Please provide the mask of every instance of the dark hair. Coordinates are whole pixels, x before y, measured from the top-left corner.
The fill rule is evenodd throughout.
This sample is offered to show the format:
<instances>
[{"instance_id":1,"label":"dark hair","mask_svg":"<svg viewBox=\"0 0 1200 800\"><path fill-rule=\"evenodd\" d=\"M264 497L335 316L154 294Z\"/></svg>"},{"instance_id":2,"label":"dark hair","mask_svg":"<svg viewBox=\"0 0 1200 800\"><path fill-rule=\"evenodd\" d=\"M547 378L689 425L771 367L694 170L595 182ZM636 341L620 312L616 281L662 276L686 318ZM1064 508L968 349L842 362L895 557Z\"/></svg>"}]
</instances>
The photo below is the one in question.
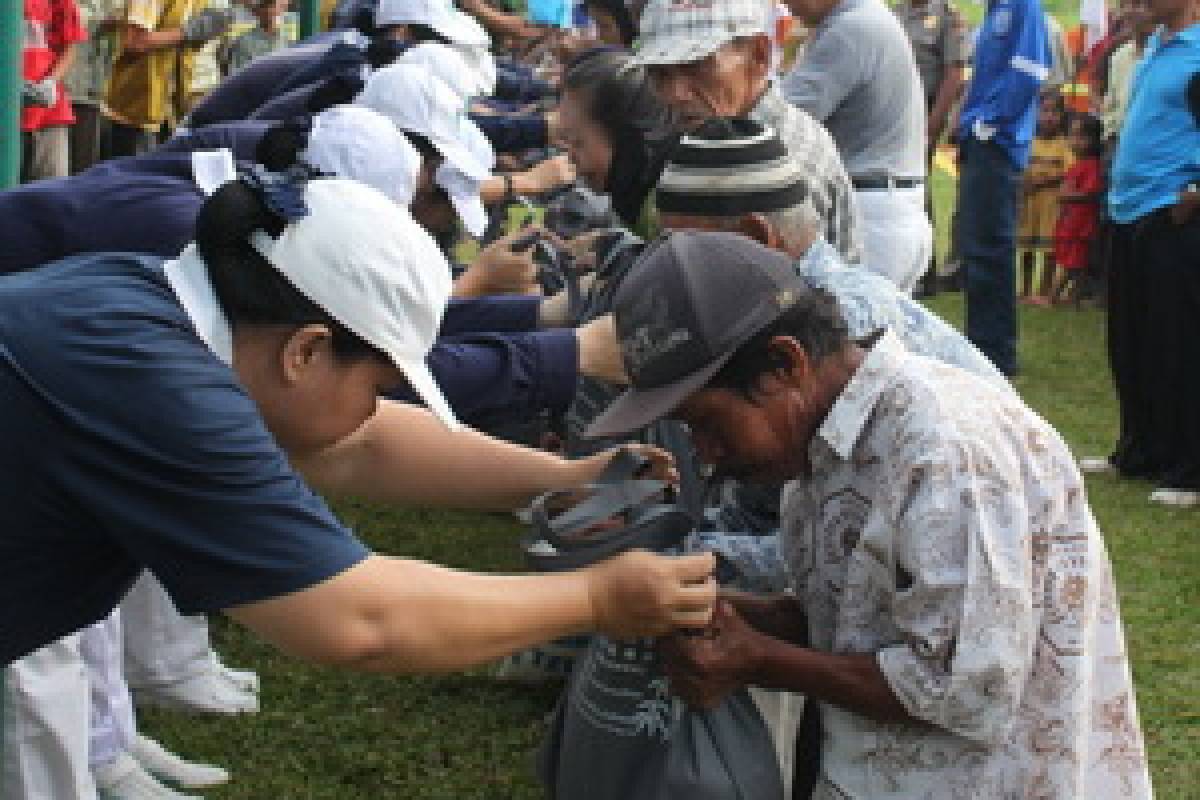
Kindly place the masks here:
<instances>
[{"instance_id":1,"label":"dark hair","mask_svg":"<svg viewBox=\"0 0 1200 800\"><path fill-rule=\"evenodd\" d=\"M585 5L590 13L596 10L602 11L611 16L616 24L620 34L622 44L629 48L637 37L638 30L632 15L624 0L585 0Z\"/></svg>"},{"instance_id":2,"label":"dark hair","mask_svg":"<svg viewBox=\"0 0 1200 800\"><path fill-rule=\"evenodd\" d=\"M740 346L733 356L710 381L709 387L730 389L750 398L764 375L774 372L786 366L779 353L772 348L771 341L780 335L794 338L806 352L814 364L820 364L828 357L842 351L851 341L846 323L836 300L832 294L820 288L813 287L797 293L796 302L782 314Z\"/></svg>"},{"instance_id":3,"label":"dark hair","mask_svg":"<svg viewBox=\"0 0 1200 800\"><path fill-rule=\"evenodd\" d=\"M1068 126L1068 132L1073 127L1078 126L1081 132L1087 139L1089 143L1088 154L1094 156L1099 156L1103 150L1103 123L1097 116L1085 113L1078 113L1071 116Z\"/></svg>"},{"instance_id":4,"label":"dark hair","mask_svg":"<svg viewBox=\"0 0 1200 800\"><path fill-rule=\"evenodd\" d=\"M631 54L602 48L584 55L572 65L563 78L563 90L578 93L583 97L587 116L608 133L613 152L604 190L611 198L614 210L627 226L636 224L646 197L657 183L669 154L679 137L670 133L668 111L655 92L645 68L631 64Z\"/></svg>"},{"instance_id":5,"label":"dark hair","mask_svg":"<svg viewBox=\"0 0 1200 800\"><path fill-rule=\"evenodd\" d=\"M225 184L204 201L197 218L195 238L198 251L205 262L218 302L232 325L293 325L320 324L331 330L333 352L342 359L350 362L372 357L385 360L382 353L350 331L288 282L250 243L250 234L260 230L275 238L286 228L285 222L270 211L256 192L239 180Z\"/></svg>"},{"instance_id":6,"label":"dark hair","mask_svg":"<svg viewBox=\"0 0 1200 800\"><path fill-rule=\"evenodd\" d=\"M266 130L255 147L255 160L273 172L281 172L295 165L299 159L299 155L307 146L312 124L311 117L299 117L272 126Z\"/></svg>"},{"instance_id":7,"label":"dark hair","mask_svg":"<svg viewBox=\"0 0 1200 800\"><path fill-rule=\"evenodd\" d=\"M411 46L410 42L397 40L385 35L376 35L370 39L365 52L368 63L374 70L391 64L407 49Z\"/></svg>"},{"instance_id":8,"label":"dark hair","mask_svg":"<svg viewBox=\"0 0 1200 800\"><path fill-rule=\"evenodd\" d=\"M409 34L409 43L416 44L427 42L433 42L446 45L452 44L449 39L435 30L431 27L420 23L409 23L407 26Z\"/></svg>"}]
</instances>

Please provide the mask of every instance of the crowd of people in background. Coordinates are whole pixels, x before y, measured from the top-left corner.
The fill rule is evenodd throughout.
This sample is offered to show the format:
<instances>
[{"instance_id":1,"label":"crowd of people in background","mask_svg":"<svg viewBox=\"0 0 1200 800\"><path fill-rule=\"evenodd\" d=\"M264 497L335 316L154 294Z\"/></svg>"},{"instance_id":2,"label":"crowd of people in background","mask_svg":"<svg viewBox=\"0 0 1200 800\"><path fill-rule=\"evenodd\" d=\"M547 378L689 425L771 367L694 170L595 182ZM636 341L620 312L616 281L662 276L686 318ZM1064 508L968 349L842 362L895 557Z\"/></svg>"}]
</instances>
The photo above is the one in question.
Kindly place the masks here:
<instances>
[{"instance_id":1,"label":"crowd of people in background","mask_svg":"<svg viewBox=\"0 0 1200 800\"><path fill-rule=\"evenodd\" d=\"M212 647L206 613L221 611L297 656L370 670L445 671L495 661L542 676L547 651L571 678L538 767L550 797L619 800L670 797L1151 797L1149 776L1109 563L1079 473L1099 470L1157 482L1151 503L1200 507L1200 336L1200 7L1192 0L1087 1L1069 31L1034 0L989 0L974 29L951 0L532 0L524 7L476 0L341 0L323 3L324 32L301 41L287 0L26 0L21 186L0 193L0 394L34 418L0 469L32 464L9 489L17 524L61 538L61 575L28 534L0 541L0 562L25 565L9 594L100 572L103 586L19 624L0 619L0 664L5 665L0 796L14 800L172 800L231 780L225 768L189 762L137 731L135 703L197 713L258 713L260 676L225 664ZM631 552L521 584L371 555L308 488L393 502L525 510L539 496L613 479L630 448L670 483L693 528L661 558ZM1078 458L1019 398L1019 307L1092 304L1105 310L1121 428L1111 456ZM965 335L918 302L949 287L964 290ZM956 173L953 221L935 219L934 170ZM145 431L121 398L127 381L156 408ZM687 770L701 728L726 760ZM72 453L68 458L32 457L36 437ZM223 532L232 520L262 529L252 543ZM48 484L70 499L63 512L40 498ZM935 221L949 228L950 252L938 259ZM413 582L380 600L373 586Z\"/></svg>"}]
</instances>

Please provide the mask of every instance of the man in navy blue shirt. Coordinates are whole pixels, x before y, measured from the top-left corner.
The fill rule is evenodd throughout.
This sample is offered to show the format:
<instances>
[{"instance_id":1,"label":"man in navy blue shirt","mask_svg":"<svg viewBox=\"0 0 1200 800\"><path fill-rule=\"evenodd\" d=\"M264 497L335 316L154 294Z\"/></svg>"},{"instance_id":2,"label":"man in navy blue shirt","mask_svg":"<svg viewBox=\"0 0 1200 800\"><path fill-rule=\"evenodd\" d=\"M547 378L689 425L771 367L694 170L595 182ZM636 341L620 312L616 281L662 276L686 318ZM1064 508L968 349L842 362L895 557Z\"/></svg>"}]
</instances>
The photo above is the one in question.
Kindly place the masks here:
<instances>
[{"instance_id":1,"label":"man in navy blue shirt","mask_svg":"<svg viewBox=\"0 0 1200 800\"><path fill-rule=\"evenodd\" d=\"M207 201L197 224L197 244L164 268L151 259L121 254L86 256L0 278L0 432L0 491L8 518L0 543L0 666L108 614L142 568L153 571L185 614L223 610L276 645L300 657L377 671L452 670L487 661L533 643L592 627L616 636L651 635L706 621L713 601L710 555L675 560L636 552L577 573L531 577L485 577L372 554L344 528L296 471L324 490L380 499L513 507L541 490L578 485L597 476L610 455L570 463L460 430L424 363L451 285L435 245L404 211L372 189L340 179L322 179L301 188L256 190L242 181L224 185ZM381 390L400 382L411 385L441 421L420 410L376 400Z\"/></svg>"},{"instance_id":2,"label":"man in navy blue shirt","mask_svg":"<svg viewBox=\"0 0 1200 800\"><path fill-rule=\"evenodd\" d=\"M1111 170L1108 210L1114 222L1109 273L1109 356L1120 409L1120 432L1114 451L1107 459L1083 459L1080 466L1089 471L1117 470L1122 476L1154 479L1160 486L1150 496L1151 502L1180 507L1200 506L1200 379L1196 378L1200 351L1200 273L1196 258L1200 247L1200 30L1200 11L1191 0L1150 0L1149 14L1159 29L1146 44L1144 55L1132 78L1129 105Z\"/></svg>"},{"instance_id":3,"label":"man in navy blue shirt","mask_svg":"<svg viewBox=\"0 0 1200 800\"><path fill-rule=\"evenodd\" d=\"M1028 160L1036 123L1038 90L1047 77L1051 58L1044 16L1038 0L991 0L978 34L971 77L957 130L960 164L957 218L957 238L966 279L966 328L969 339L1008 377L1018 370L1015 280L1015 219L1019 183Z\"/></svg>"}]
</instances>

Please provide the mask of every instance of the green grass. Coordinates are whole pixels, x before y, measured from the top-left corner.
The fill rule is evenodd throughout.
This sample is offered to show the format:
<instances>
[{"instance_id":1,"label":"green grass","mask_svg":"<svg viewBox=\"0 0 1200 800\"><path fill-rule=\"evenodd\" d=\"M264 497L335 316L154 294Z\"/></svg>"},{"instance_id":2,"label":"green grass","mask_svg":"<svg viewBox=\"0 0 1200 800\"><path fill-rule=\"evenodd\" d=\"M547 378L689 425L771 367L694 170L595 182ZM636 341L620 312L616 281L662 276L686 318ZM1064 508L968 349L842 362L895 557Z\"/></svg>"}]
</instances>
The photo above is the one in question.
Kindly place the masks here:
<instances>
[{"instance_id":1,"label":"green grass","mask_svg":"<svg viewBox=\"0 0 1200 800\"><path fill-rule=\"evenodd\" d=\"M145 730L189 757L209 760L233 769L233 784L206 794L213 798L414 798L505 800L542 797L532 775L533 756L555 691L498 685L480 674L433 679L363 677L314 668L280 658L237 628L216 622L216 644L230 664L258 669L263 679L263 712L234 720L145 712L140 717ZM1158 797L1164 800L1200 799L1200 513L1153 508L1146 501L1151 485L1100 477L1089 480L1090 498L1114 560L1140 707ZM1116 431L1116 409L1104 354L1104 318L1099 311L1021 309L1021 394L1060 431L1078 454L1105 454ZM389 509L343 503L340 513L376 550L480 570L510 570L520 567L515 545L518 529L509 516ZM946 223L953 200L953 180L941 173L934 177L940 253L946 248ZM930 306L956 324L961 324L961 295L941 295Z\"/></svg>"},{"instance_id":2,"label":"green grass","mask_svg":"<svg viewBox=\"0 0 1200 800\"><path fill-rule=\"evenodd\" d=\"M264 681L262 714L236 719L192 718L165 713L143 713L143 727L182 753L231 767L236 780L228 787L208 794L217 798L539 798L530 766L545 714L553 707L553 691L500 686L478 675L430 679L360 677L310 667L282 659L229 625L216 625L217 645L231 664L258 668ZM1200 798L1200 513L1152 508L1145 499L1152 486L1100 477L1089 482L1092 505L1108 542L1116 570L1144 725L1159 798ZM1022 311L1022 394L1082 453L1105 453L1115 431L1115 408L1103 354L1103 318L1101 312L1035 309ZM517 568L516 527L507 517L463 513L390 510L352 503L338 509L376 549L478 569L501 570ZM960 295L942 295L931 305L956 323L961 317Z\"/></svg>"}]
</instances>

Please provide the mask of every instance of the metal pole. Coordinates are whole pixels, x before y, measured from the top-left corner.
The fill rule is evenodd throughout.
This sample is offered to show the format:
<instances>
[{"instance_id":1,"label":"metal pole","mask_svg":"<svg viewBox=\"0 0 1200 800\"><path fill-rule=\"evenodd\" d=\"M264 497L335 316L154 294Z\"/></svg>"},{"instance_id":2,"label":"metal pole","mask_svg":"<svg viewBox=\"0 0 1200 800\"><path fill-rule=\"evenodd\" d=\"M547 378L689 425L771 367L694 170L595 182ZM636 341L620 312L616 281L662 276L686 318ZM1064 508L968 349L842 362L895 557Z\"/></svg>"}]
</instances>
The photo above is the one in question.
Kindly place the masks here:
<instances>
[{"instance_id":1,"label":"metal pole","mask_svg":"<svg viewBox=\"0 0 1200 800\"><path fill-rule=\"evenodd\" d=\"M320 0L299 0L299 40L307 39L320 31L320 16L321 4Z\"/></svg>"},{"instance_id":2,"label":"metal pole","mask_svg":"<svg viewBox=\"0 0 1200 800\"><path fill-rule=\"evenodd\" d=\"M22 72L22 59L24 40L23 3L19 0L0 0L0 189L18 185L20 174L21 139L20 129Z\"/></svg>"}]
</instances>

